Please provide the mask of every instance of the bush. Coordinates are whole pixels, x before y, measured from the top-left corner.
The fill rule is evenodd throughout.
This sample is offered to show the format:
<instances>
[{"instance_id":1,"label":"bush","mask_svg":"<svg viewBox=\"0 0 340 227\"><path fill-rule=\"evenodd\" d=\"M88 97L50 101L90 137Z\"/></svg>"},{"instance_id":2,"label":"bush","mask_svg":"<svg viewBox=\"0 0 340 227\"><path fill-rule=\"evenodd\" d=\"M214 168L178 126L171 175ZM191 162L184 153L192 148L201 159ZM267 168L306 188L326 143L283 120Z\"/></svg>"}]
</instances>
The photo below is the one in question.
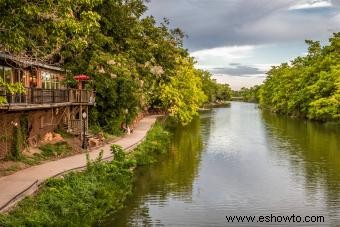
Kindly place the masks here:
<instances>
[{"instance_id":1,"label":"bush","mask_svg":"<svg viewBox=\"0 0 340 227\"><path fill-rule=\"evenodd\" d=\"M132 190L132 182L133 172L131 169L139 165L146 165L156 162L156 155L163 154L168 151L170 140L169 133L164 129L160 123L156 123L147 135L143 143L139 145L131 155L127 156L121 146L113 145L111 148L114 158L111 162L102 162L102 151L96 161L88 161L87 167L84 172L72 173L68 174L62 179L51 179L47 181L37 195L25 199L19 203L17 207L8 214L0 214L0 226L90 226L94 224L99 224L105 217L114 213L122 207L125 200ZM45 147L46 154L58 153L58 149L63 146L59 144L57 149L51 149L49 146Z\"/></svg>"},{"instance_id":2,"label":"bush","mask_svg":"<svg viewBox=\"0 0 340 227\"><path fill-rule=\"evenodd\" d=\"M98 160L88 163L87 169L83 172L77 173L70 173L63 179L51 179L47 181L40 192L34 197L29 197L25 199L8 215L0 216L0 226L90 226L107 215L121 208L124 200L131 193L132 183L132 173L129 169L129 165L125 165L125 160L120 162L115 160L109 163L102 163L99 158Z\"/></svg>"},{"instance_id":3,"label":"bush","mask_svg":"<svg viewBox=\"0 0 340 227\"><path fill-rule=\"evenodd\" d=\"M134 154L135 160L136 158L137 165L141 166L144 165L149 165L155 163L158 155L166 153L168 151L170 142L170 135L168 131L164 129L165 128L161 125L162 124L157 122L147 135L144 142L142 143L135 149Z\"/></svg>"}]
</instances>

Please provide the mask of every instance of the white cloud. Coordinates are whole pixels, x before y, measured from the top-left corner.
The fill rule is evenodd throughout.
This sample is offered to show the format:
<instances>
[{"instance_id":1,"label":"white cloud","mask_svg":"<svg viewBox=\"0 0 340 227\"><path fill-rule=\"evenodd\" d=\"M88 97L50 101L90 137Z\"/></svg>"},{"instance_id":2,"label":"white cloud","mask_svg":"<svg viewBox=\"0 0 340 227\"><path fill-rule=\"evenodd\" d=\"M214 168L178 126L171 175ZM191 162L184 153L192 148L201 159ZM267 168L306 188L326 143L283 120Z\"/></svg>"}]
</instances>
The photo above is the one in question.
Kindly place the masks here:
<instances>
[{"instance_id":1,"label":"white cloud","mask_svg":"<svg viewBox=\"0 0 340 227\"><path fill-rule=\"evenodd\" d=\"M332 7L332 3L331 0L309 0L307 1L302 1L297 4L295 4L289 7L289 10L297 10L306 9L321 8L325 8Z\"/></svg>"},{"instance_id":2,"label":"white cloud","mask_svg":"<svg viewBox=\"0 0 340 227\"><path fill-rule=\"evenodd\" d=\"M340 13L336 15L331 19L335 22L335 23L340 24Z\"/></svg>"},{"instance_id":3,"label":"white cloud","mask_svg":"<svg viewBox=\"0 0 340 227\"><path fill-rule=\"evenodd\" d=\"M191 53L191 57L192 56L198 61L197 68L208 69L222 67L226 66L233 62L238 62L242 59L244 59L251 58L254 54L254 52L257 47L258 46L247 45L245 46L235 46L221 47L196 51Z\"/></svg>"},{"instance_id":4,"label":"white cloud","mask_svg":"<svg viewBox=\"0 0 340 227\"><path fill-rule=\"evenodd\" d=\"M213 77L220 83L227 83L231 85L232 89L238 90L243 87L250 87L262 83L266 76L265 74L248 74L246 73L252 70L261 72L262 71L268 71L273 64L261 63L253 63L254 58L257 58L258 53L261 49L271 47L272 43L267 45L255 45L233 46L228 46L201 50L190 53L197 61L196 67L210 71L213 73ZM230 69L238 70L240 74L239 75L228 73L226 72L230 71L234 71ZM216 71L227 71L224 73ZM245 67L249 70L244 71ZM261 60L265 62L264 58ZM243 71L246 74L242 74Z\"/></svg>"},{"instance_id":5,"label":"white cloud","mask_svg":"<svg viewBox=\"0 0 340 227\"><path fill-rule=\"evenodd\" d=\"M258 70L268 71L270 70L272 66L276 66L281 64L275 63L277 64L252 64L251 66L260 69Z\"/></svg>"},{"instance_id":6,"label":"white cloud","mask_svg":"<svg viewBox=\"0 0 340 227\"><path fill-rule=\"evenodd\" d=\"M264 74L255 75L247 76L233 76L225 74L217 74L213 76L217 81L219 83L228 83L234 91L235 90L239 90L243 87L253 87L251 86L262 84L265 79L266 75Z\"/></svg>"}]
</instances>

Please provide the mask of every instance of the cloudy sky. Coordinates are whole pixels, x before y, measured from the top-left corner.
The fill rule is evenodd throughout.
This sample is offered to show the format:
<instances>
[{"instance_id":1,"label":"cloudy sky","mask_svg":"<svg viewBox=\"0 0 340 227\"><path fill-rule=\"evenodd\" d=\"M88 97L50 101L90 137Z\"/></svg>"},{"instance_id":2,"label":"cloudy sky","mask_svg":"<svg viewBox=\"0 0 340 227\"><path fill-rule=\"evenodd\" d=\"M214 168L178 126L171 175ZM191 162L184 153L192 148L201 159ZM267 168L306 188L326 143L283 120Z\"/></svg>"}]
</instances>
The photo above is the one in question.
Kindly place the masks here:
<instances>
[{"instance_id":1,"label":"cloudy sky","mask_svg":"<svg viewBox=\"0 0 340 227\"><path fill-rule=\"evenodd\" d=\"M265 78L265 73L270 67L290 60L295 57L306 53L305 39L320 40L323 44L327 43L329 36L334 32L340 31L340 0L152 0L148 5L149 9L148 14L152 15L160 21L165 17L169 19L172 27L180 27L188 36L184 45L198 62L197 67L210 70L219 82L230 84L234 90L245 86L250 86L261 83Z\"/></svg>"}]
</instances>

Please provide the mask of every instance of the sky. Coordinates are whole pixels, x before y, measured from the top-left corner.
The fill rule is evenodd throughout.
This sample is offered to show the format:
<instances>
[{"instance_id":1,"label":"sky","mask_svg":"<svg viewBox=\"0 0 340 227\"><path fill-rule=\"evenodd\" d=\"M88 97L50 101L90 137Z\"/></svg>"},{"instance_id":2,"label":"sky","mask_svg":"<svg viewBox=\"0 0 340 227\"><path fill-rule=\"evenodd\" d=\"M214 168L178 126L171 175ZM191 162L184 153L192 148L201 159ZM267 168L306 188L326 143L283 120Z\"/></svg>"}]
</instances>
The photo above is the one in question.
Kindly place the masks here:
<instances>
[{"instance_id":1,"label":"sky","mask_svg":"<svg viewBox=\"0 0 340 227\"><path fill-rule=\"evenodd\" d=\"M229 83L234 90L262 83L266 77L266 73L270 67L284 62L288 62L298 56L306 55L307 47L304 40L318 40L325 45L333 32L340 32L340 0L149 0L147 15L153 15L159 22L164 18L170 19L170 28L180 27L188 36L184 41L184 46L197 61L196 67L209 70L220 83Z\"/></svg>"}]
</instances>

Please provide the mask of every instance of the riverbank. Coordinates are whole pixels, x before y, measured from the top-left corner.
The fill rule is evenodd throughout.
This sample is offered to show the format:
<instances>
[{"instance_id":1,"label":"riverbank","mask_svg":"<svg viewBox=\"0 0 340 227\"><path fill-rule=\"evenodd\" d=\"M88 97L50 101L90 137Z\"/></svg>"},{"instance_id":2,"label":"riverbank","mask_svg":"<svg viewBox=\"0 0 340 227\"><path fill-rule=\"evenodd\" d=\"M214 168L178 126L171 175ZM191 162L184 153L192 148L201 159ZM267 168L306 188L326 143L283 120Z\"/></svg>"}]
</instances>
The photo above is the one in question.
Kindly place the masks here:
<instances>
[{"instance_id":1,"label":"riverbank","mask_svg":"<svg viewBox=\"0 0 340 227\"><path fill-rule=\"evenodd\" d=\"M87 162L85 153L73 156L31 167L20 171L8 176L0 178L0 200L0 210L5 210L9 207L14 204L25 196L31 194L47 179L74 169L84 168ZM142 120L140 122L135 129L133 134L127 135L114 143L121 146L126 150L133 149L146 135L149 130L155 122L158 116L156 115L146 117ZM108 144L105 146L90 152L89 155L90 160L95 160L98 156L101 150L103 150L103 159L109 159L112 155L110 149L112 145Z\"/></svg>"},{"instance_id":2,"label":"riverbank","mask_svg":"<svg viewBox=\"0 0 340 227\"><path fill-rule=\"evenodd\" d=\"M35 196L26 198L21 202L8 214L0 215L0 226L35 225L58 225L56 226L76 225L89 226L100 221L105 216L113 213L121 207L126 197L131 193L132 185L133 169L138 166L152 164L157 160L157 156L168 151L170 136L161 123L156 122L152 128L148 133L144 141L135 148L133 152L127 154L120 145L112 145L110 151L115 157L111 162L102 162L106 155L104 151L99 152L97 157L88 158L85 171L77 173L73 172L57 179L49 179L43 185L41 189Z\"/></svg>"},{"instance_id":3,"label":"riverbank","mask_svg":"<svg viewBox=\"0 0 340 227\"><path fill-rule=\"evenodd\" d=\"M249 215L258 217L262 215L300 215L302 218L309 215L324 216L325 223L300 223L306 226L339 226L340 215L340 157L339 153L340 143L340 131L332 130L318 123L310 121L304 121L262 111L253 103L233 102L230 108L217 108L203 114L185 127L178 127L174 130L170 153L159 163L150 167L140 168L136 171L137 179L134 185L133 194L127 201L125 207L116 214L108 218L103 226L237 226L237 223L228 223L226 217L233 215L240 216ZM263 227L264 223L244 223L245 226L254 226ZM299 223L282 223L283 226L295 226ZM271 226L278 224L273 222L266 225Z\"/></svg>"},{"instance_id":4,"label":"riverbank","mask_svg":"<svg viewBox=\"0 0 340 227\"><path fill-rule=\"evenodd\" d=\"M213 102L204 104L202 109L220 108L221 107L229 107L231 104L232 103L228 101L225 101L221 102Z\"/></svg>"}]
</instances>

